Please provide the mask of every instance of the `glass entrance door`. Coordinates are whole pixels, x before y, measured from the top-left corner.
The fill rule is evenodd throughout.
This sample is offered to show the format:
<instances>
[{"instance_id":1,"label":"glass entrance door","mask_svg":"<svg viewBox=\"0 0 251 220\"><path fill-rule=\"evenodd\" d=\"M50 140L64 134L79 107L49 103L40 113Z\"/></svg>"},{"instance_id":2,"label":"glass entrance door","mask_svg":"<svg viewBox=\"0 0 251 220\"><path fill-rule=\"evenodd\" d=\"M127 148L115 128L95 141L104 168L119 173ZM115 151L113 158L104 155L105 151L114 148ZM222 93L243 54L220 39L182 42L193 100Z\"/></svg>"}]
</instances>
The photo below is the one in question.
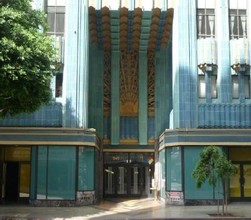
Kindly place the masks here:
<instances>
[{"instance_id":1,"label":"glass entrance door","mask_svg":"<svg viewBox=\"0 0 251 220\"><path fill-rule=\"evenodd\" d=\"M141 181L142 181L140 176L141 172L140 168L138 166L134 166L129 168L130 170L131 177L130 182L130 194L131 194L135 195L140 194Z\"/></svg>"},{"instance_id":2,"label":"glass entrance door","mask_svg":"<svg viewBox=\"0 0 251 220\"><path fill-rule=\"evenodd\" d=\"M242 180L242 184L241 182L242 186L241 186L243 193L243 197L250 197L251 199L251 164L243 164L242 169L243 169Z\"/></svg>"},{"instance_id":3,"label":"glass entrance door","mask_svg":"<svg viewBox=\"0 0 251 220\"><path fill-rule=\"evenodd\" d=\"M129 196L149 196L153 194L151 190L154 176L154 153L123 153L105 152L104 155L104 196L110 197Z\"/></svg>"},{"instance_id":4,"label":"glass entrance door","mask_svg":"<svg viewBox=\"0 0 251 220\"><path fill-rule=\"evenodd\" d=\"M231 176L230 183L230 197L234 199L244 199L251 198L251 164L243 163L235 164L236 168L237 166L237 172L236 174Z\"/></svg>"},{"instance_id":5,"label":"glass entrance door","mask_svg":"<svg viewBox=\"0 0 251 220\"><path fill-rule=\"evenodd\" d=\"M145 172L149 170L149 168L148 167L136 164L125 164L121 165L117 165L105 166L104 174L105 188L105 195L108 196L146 196L148 191L149 191L149 186L148 186L150 182L149 172Z\"/></svg>"},{"instance_id":6,"label":"glass entrance door","mask_svg":"<svg viewBox=\"0 0 251 220\"><path fill-rule=\"evenodd\" d=\"M5 165L1 160L0 162L0 202L1 202L4 196L4 191L5 175Z\"/></svg>"},{"instance_id":7,"label":"glass entrance door","mask_svg":"<svg viewBox=\"0 0 251 220\"><path fill-rule=\"evenodd\" d=\"M119 195L126 195L127 193L128 180L127 176L128 170L126 167L122 166L118 166L117 169L117 179L116 177L117 193Z\"/></svg>"}]
</instances>

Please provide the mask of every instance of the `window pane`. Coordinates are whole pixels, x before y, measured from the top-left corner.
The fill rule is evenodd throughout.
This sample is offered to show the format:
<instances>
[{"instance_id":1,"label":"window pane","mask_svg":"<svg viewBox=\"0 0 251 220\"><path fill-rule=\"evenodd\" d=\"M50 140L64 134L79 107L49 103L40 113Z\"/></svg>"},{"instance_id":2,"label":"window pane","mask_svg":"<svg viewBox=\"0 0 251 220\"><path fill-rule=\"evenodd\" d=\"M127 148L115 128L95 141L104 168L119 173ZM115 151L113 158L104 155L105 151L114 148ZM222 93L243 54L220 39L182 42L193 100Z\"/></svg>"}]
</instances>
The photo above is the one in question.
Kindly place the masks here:
<instances>
[{"instance_id":1,"label":"window pane","mask_svg":"<svg viewBox=\"0 0 251 220\"><path fill-rule=\"evenodd\" d=\"M38 159L37 182L37 199L46 199L46 188L47 174L46 176L47 170L47 147L39 147L38 152Z\"/></svg>"},{"instance_id":2,"label":"window pane","mask_svg":"<svg viewBox=\"0 0 251 220\"><path fill-rule=\"evenodd\" d=\"M48 28L48 32L54 32L54 23L55 17L53 13L48 13L47 16Z\"/></svg>"},{"instance_id":3,"label":"window pane","mask_svg":"<svg viewBox=\"0 0 251 220\"><path fill-rule=\"evenodd\" d=\"M234 99L240 98L239 97L239 88L238 75L232 75L232 95Z\"/></svg>"},{"instance_id":4,"label":"window pane","mask_svg":"<svg viewBox=\"0 0 251 220\"><path fill-rule=\"evenodd\" d=\"M63 14L59 13L61 14L56 14L56 23L55 21L56 25L56 32L58 33L62 33L64 32L64 28L65 14Z\"/></svg>"},{"instance_id":5,"label":"window pane","mask_svg":"<svg viewBox=\"0 0 251 220\"><path fill-rule=\"evenodd\" d=\"M48 199L71 199L71 200L75 199L75 165L76 149L73 147L50 147L49 149L48 164Z\"/></svg>"},{"instance_id":6,"label":"window pane","mask_svg":"<svg viewBox=\"0 0 251 220\"><path fill-rule=\"evenodd\" d=\"M105 181L104 179L105 183L105 194L114 194L115 192L115 186L114 181L115 183L114 179L115 177L114 172L115 174L115 168L112 166L109 166L105 167L104 173Z\"/></svg>"},{"instance_id":7,"label":"window pane","mask_svg":"<svg viewBox=\"0 0 251 220\"><path fill-rule=\"evenodd\" d=\"M66 4L66 0L48 0L48 6L56 6L54 5L61 6L65 6Z\"/></svg>"},{"instance_id":8,"label":"window pane","mask_svg":"<svg viewBox=\"0 0 251 220\"><path fill-rule=\"evenodd\" d=\"M180 147L174 147L172 148L168 148L167 151L167 184L168 188L167 190L177 191L181 191L182 190L182 186L181 167L181 151Z\"/></svg>"},{"instance_id":9,"label":"window pane","mask_svg":"<svg viewBox=\"0 0 251 220\"><path fill-rule=\"evenodd\" d=\"M151 11L153 7L153 1L147 0L142 0L143 2L143 4L144 10L149 11Z\"/></svg>"},{"instance_id":10,"label":"window pane","mask_svg":"<svg viewBox=\"0 0 251 220\"><path fill-rule=\"evenodd\" d=\"M55 96L58 97L62 97L62 91L63 79L63 75L64 74L60 73L56 75L56 92Z\"/></svg>"},{"instance_id":11,"label":"window pane","mask_svg":"<svg viewBox=\"0 0 251 220\"><path fill-rule=\"evenodd\" d=\"M230 9L229 14L230 12L230 20L229 18L230 25L229 23L230 30L230 34L231 38L239 38L246 37L247 35L247 24L246 26L247 20L247 16L246 18L247 13L246 10L247 6L247 2L244 0L230 0Z\"/></svg>"},{"instance_id":12,"label":"window pane","mask_svg":"<svg viewBox=\"0 0 251 220\"><path fill-rule=\"evenodd\" d=\"M198 90L199 94L199 98L205 98L206 91L205 76L206 75L199 75L199 79L198 77L199 82L198 87L199 87Z\"/></svg>"},{"instance_id":13,"label":"window pane","mask_svg":"<svg viewBox=\"0 0 251 220\"><path fill-rule=\"evenodd\" d=\"M63 35L64 31L65 21L65 7L60 6L62 7L56 6L58 7L48 7L47 10L47 15L48 27L48 32L51 33L59 34Z\"/></svg>"},{"instance_id":14,"label":"window pane","mask_svg":"<svg viewBox=\"0 0 251 220\"><path fill-rule=\"evenodd\" d=\"M200 8L206 8L206 1L204 0L197 0L197 7Z\"/></svg>"},{"instance_id":15,"label":"window pane","mask_svg":"<svg viewBox=\"0 0 251 220\"><path fill-rule=\"evenodd\" d=\"M79 147L79 163L78 168L79 166L78 175L78 190L94 190L94 148L92 147Z\"/></svg>"},{"instance_id":16,"label":"window pane","mask_svg":"<svg viewBox=\"0 0 251 220\"><path fill-rule=\"evenodd\" d=\"M99 152L96 148L94 151L94 163L95 161L94 168L94 176L95 188L93 188L97 191L95 192L99 192L99 185L101 184L100 181L100 177L99 179L100 174L99 169ZM99 196L98 193L97 196Z\"/></svg>"},{"instance_id":17,"label":"window pane","mask_svg":"<svg viewBox=\"0 0 251 220\"><path fill-rule=\"evenodd\" d=\"M199 38L203 37L214 37L215 35L215 19L214 10L212 9L206 9L208 10L202 9L198 9L197 12L197 33Z\"/></svg>"},{"instance_id":18,"label":"window pane","mask_svg":"<svg viewBox=\"0 0 251 220\"><path fill-rule=\"evenodd\" d=\"M215 75L211 75L211 97L213 98L217 98L217 76Z\"/></svg>"},{"instance_id":19,"label":"window pane","mask_svg":"<svg viewBox=\"0 0 251 220\"><path fill-rule=\"evenodd\" d=\"M104 162L104 163L108 164L115 163L124 163L122 162L128 163L129 159L128 157L128 153L105 153Z\"/></svg>"},{"instance_id":20,"label":"window pane","mask_svg":"<svg viewBox=\"0 0 251 220\"><path fill-rule=\"evenodd\" d=\"M230 9L246 9L247 7L247 1L245 0L229 0L229 5Z\"/></svg>"},{"instance_id":21,"label":"window pane","mask_svg":"<svg viewBox=\"0 0 251 220\"><path fill-rule=\"evenodd\" d=\"M130 163L141 163L152 164L154 159L154 157L153 153L130 153Z\"/></svg>"},{"instance_id":22,"label":"window pane","mask_svg":"<svg viewBox=\"0 0 251 220\"><path fill-rule=\"evenodd\" d=\"M245 92L244 90L245 94L245 98L249 99L250 97L250 76L249 75L245 75L244 78L244 86Z\"/></svg>"},{"instance_id":23,"label":"window pane","mask_svg":"<svg viewBox=\"0 0 251 220\"><path fill-rule=\"evenodd\" d=\"M20 178L19 193L19 197L29 197L30 193L30 164L28 163L21 163L20 166Z\"/></svg>"},{"instance_id":24,"label":"window pane","mask_svg":"<svg viewBox=\"0 0 251 220\"><path fill-rule=\"evenodd\" d=\"M213 0L197 0L197 8L215 8L215 1Z\"/></svg>"},{"instance_id":25,"label":"window pane","mask_svg":"<svg viewBox=\"0 0 251 220\"><path fill-rule=\"evenodd\" d=\"M160 196L163 198L165 198L166 189L165 191L166 184L165 182L166 178L165 165L165 158L166 152L167 151L163 150L161 152L160 150L159 156L159 160L160 168L159 166L160 172L159 171L160 175Z\"/></svg>"},{"instance_id":26,"label":"window pane","mask_svg":"<svg viewBox=\"0 0 251 220\"><path fill-rule=\"evenodd\" d=\"M5 149L5 151L4 156L6 161L30 161L31 149L30 147L21 147L23 148L17 147L9 147Z\"/></svg>"}]
</instances>

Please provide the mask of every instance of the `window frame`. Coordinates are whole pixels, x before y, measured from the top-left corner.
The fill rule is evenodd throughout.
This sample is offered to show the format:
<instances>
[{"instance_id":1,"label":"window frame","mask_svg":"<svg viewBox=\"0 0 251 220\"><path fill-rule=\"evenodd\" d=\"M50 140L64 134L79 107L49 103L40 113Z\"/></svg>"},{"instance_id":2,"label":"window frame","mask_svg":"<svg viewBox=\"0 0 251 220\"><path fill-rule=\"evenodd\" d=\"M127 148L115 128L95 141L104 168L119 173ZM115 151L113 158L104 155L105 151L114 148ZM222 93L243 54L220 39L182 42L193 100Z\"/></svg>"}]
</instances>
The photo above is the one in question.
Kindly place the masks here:
<instances>
[{"instance_id":1,"label":"window frame","mask_svg":"<svg viewBox=\"0 0 251 220\"><path fill-rule=\"evenodd\" d=\"M204 7L200 7L199 1L197 0L197 13L196 17L197 27L197 37L198 39L205 38L215 38L215 5L213 4L214 9L213 7L212 9L211 5L207 7L206 0L205 1ZM204 21L204 26L203 24ZM211 3L212 5L212 2Z\"/></svg>"},{"instance_id":2,"label":"window frame","mask_svg":"<svg viewBox=\"0 0 251 220\"><path fill-rule=\"evenodd\" d=\"M51 35L53 34L55 35L59 35L63 36L64 35L65 27L65 6L47 6L47 15L48 29L47 33Z\"/></svg>"},{"instance_id":3,"label":"window frame","mask_svg":"<svg viewBox=\"0 0 251 220\"><path fill-rule=\"evenodd\" d=\"M229 0L229 38L232 39L247 38L247 23L248 21L247 16L248 18L247 11L247 1L245 0L238 0L233 1ZM243 5L240 4L240 1L242 1L241 2Z\"/></svg>"},{"instance_id":4,"label":"window frame","mask_svg":"<svg viewBox=\"0 0 251 220\"><path fill-rule=\"evenodd\" d=\"M248 73L242 72L238 72L240 73L232 74L231 76L232 94L232 99L236 100L239 99L249 99L251 98L250 93L251 90L250 85L250 76ZM234 82L236 86L236 89L234 89Z\"/></svg>"},{"instance_id":5,"label":"window frame","mask_svg":"<svg viewBox=\"0 0 251 220\"><path fill-rule=\"evenodd\" d=\"M218 98L218 88L217 81L218 77L217 72L213 71L208 71L203 74L198 74L198 98L201 99L206 99L208 103L210 100L214 100ZM202 83L204 87L203 90L205 91L201 92L201 85ZM204 95L201 95L202 94Z\"/></svg>"}]
</instances>

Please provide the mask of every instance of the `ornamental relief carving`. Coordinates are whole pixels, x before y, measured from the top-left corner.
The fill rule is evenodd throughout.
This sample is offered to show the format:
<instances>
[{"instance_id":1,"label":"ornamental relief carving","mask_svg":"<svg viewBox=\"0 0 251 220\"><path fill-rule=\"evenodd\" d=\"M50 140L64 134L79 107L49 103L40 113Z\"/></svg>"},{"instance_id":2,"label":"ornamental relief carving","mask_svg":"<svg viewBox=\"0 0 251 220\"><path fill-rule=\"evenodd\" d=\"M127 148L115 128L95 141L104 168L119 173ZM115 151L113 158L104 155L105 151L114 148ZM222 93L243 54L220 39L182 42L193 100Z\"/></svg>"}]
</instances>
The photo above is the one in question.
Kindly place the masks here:
<instances>
[{"instance_id":1,"label":"ornamental relief carving","mask_svg":"<svg viewBox=\"0 0 251 220\"><path fill-rule=\"evenodd\" d=\"M155 92L154 82L155 73L154 75L155 61L155 55L154 51L148 51L148 116L154 116L154 108L155 98L154 94Z\"/></svg>"},{"instance_id":2,"label":"ornamental relief carving","mask_svg":"<svg viewBox=\"0 0 251 220\"><path fill-rule=\"evenodd\" d=\"M120 113L121 116L137 116L139 110L138 106L139 100L138 101L139 95L138 87L139 73L139 58L138 51L129 52L125 50L121 51L120 58L120 95ZM111 51L107 50L104 54L104 115L109 117L111 109ZM155 65L154 64L155 60L154 51L149 51L148 54L148 100L148 115L153 117L154 113L154 100L155 102L154 93L154 69Z\"/></svg>"},{"instance_id":3,"label":"ornamental relief carving","mask_svg":"<svg viewBox=\"0 0 251 220\"><path fill-rule=\"evenodd\" d=\"M123 116L127 116L138 115L138 52L136 51L131 52L123 51L121 52L120 65L120 115Z\"/></svg>"},{"instance_id":4,"label":"ornamental relief carving","mask_svg":"<svg viewBox=\"0 0 251 220\"><path fill-rule=\"evenodd\" d=\"M104 114L105 116L109 116L110 114L111 96L111 52L110 50L106 50L105 52L104 50L104 102L103 100Z\"/></svg>"}]
</instances>

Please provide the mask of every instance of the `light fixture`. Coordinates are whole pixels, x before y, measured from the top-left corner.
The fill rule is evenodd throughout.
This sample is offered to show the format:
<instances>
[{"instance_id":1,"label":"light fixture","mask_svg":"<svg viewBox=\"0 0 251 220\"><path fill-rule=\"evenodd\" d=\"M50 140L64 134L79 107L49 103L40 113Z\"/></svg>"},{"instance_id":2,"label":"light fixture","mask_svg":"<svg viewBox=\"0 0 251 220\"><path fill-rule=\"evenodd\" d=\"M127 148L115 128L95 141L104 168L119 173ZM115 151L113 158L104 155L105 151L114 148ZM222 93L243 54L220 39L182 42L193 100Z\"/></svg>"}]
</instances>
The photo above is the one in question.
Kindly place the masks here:
<instances>
[{"instance_id":1,"label":"light fixture","mask_svg":"<svg viewBox=\"0 0 251 220\"><path fill-rule=\"evenodd\" d=\"M216 68L217 70L217 64L211 63L202 63L198 65L198 68L204 73L209 72L213 72Z\"/></svg>"},{"instance_id":2,"label":"light fixture","mask_svg":"<svg viewBox=\"0 0 251 220\"><path fill-rule=\"evenodd\" d=\"M231 68L237 73L242 72L246 72L250 67L250 65L245 63L245 64L236 63L236 64L231 65Z\"/></svg>"}]
</instances>

